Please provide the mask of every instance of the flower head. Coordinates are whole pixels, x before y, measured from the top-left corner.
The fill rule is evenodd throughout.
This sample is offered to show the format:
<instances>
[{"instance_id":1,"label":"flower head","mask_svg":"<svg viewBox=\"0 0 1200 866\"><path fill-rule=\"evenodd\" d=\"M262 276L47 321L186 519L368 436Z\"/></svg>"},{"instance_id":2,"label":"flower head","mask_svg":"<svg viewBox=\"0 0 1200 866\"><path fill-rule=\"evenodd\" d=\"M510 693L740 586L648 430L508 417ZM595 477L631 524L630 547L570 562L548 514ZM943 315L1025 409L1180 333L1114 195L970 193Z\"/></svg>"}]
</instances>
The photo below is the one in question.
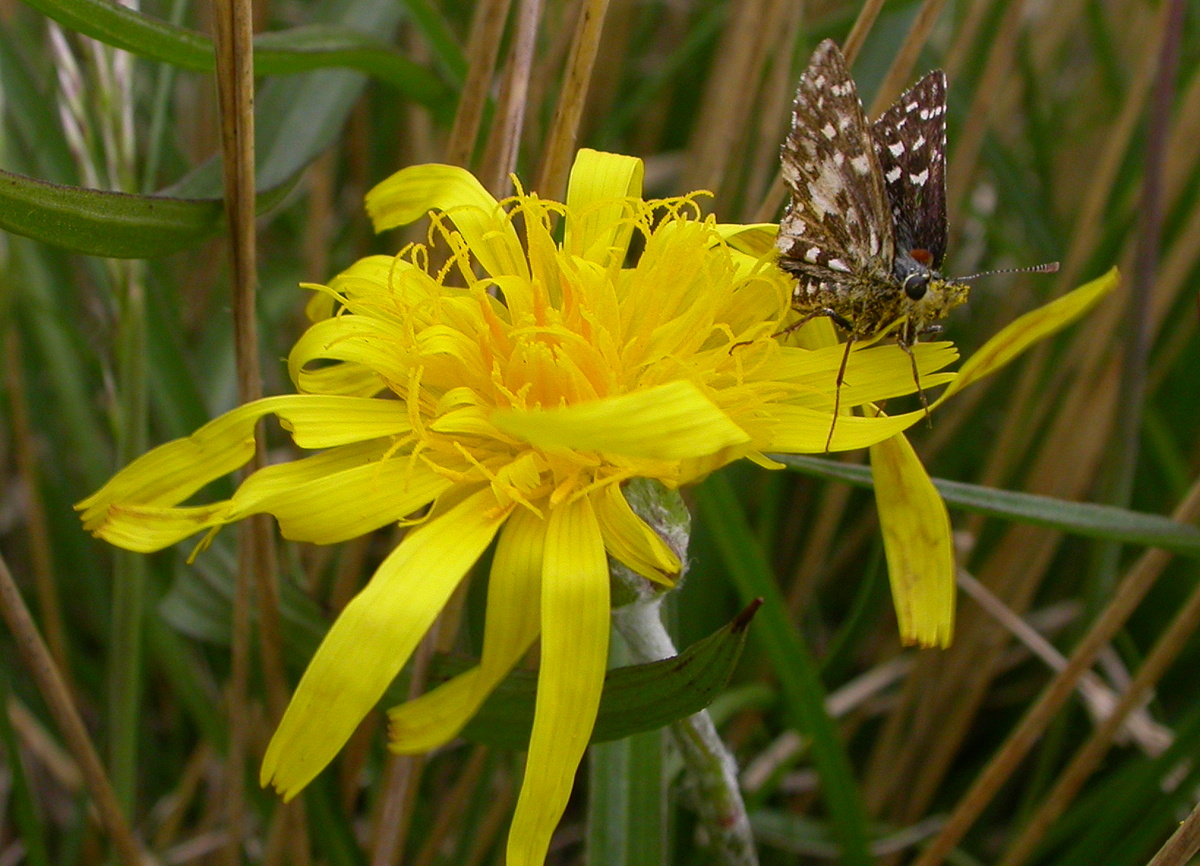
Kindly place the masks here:
<instances>
[{"instance_id":1,"label":"flower head","mask_svg":"<svg viewBox=\"0 0 1200 866\"><path fill-rule=\"evenodd\" d=\"M822 452L829 437L841 347L800 348L773 339L789 315L790 280L774 265L774 226L725 226L701 217L692 197L652 201L641 199L642 163L636 159L584 150L577 157L565 205L523 193L499 203L465 170L435 164L404 169L371 191L366 204L379 230L433 215L431 238L450 249L447 264L434 269L426 246L361 260L316 293L308 309L313 323L294 346L287 363L298 394L267 398L230 411L187 438L151 450L79 505L87 529L126 549L152 551L259 511L275 515L286 538L328 544L407 520L405 537L335 621L304 675L266 753L261 777L290 799L329 762L402 667L460 581L494 540L483 651L479 665L391 713L391 746L397 752L424 751L452 739L540 635L539 685L527 767L509 839L509 864L540 863L566 802L596 715L607 659L610 610L608 556L659 584L671 584L682 567L674 553L629 507L620 485L631 478L650 478L676 488L743 456L776 468L767 452ZM830 444L833 450L878 446L924 416L921 411L889 418L872 407L915 389L912 361L895 345L872 345L851 353L839 404L860 412L839 416ZM256 471L227 500L207 505L179 505L208 482L247 462L254 450L253 425L273 413L308 457ZM949 343L912 346L922 388L960 380L940 370L958 357ZM919 600L907 636L933 643L948 634L944 598L934 612ZM901 446L895 446L899 489L914 470ZM831 327L821 320L804 328L809 335Z\"/></svg>"}]
</instances>

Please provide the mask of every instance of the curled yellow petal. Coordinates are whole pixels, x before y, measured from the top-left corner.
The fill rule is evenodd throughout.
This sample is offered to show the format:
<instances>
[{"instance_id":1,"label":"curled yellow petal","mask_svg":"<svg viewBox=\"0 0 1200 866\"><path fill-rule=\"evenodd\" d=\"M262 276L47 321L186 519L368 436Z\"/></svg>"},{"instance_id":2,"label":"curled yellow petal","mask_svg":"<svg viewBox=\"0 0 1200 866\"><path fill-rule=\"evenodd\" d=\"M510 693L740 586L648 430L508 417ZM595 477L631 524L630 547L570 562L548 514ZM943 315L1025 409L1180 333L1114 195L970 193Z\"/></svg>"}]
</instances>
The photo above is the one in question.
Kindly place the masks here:
<instances>
[{"instance_id":1,"label":"curled yellow petal","mask_svg":"<svg viewBox=\"0 0 1200 866\"><path fill-rule=\"evenodd\" d=\"M694 384L684 381L675 381L618 396L555 409L495 411L490 418L497 428L541 448L607 452L630 457L665 460L699 457L749 440L748 435L713 404Z\"/></svg>"},{"instance_id":2,"label":"curled yellow petal","mask_svg":"<svg viewBox=\"0 0 1200 866\"><path fill-rule=\"evenodd\" d=\"M952 639L955 608L955 567L949 518L945 505L907 439L901 434L870 447L870 452L876 499L893 597L902 642L927 647L947 647Z\"/></svg>"},{"instance_id":3,"label":"curled yellow petal","mask_svg":"<svg viewBox=\"0 0 1200 866\"><path fill-rule=\"evenodd\" d=\"M662 538L633 511L619 485L608 485L595 499L596 514L601 527L606 549L615 558L640 575L669 586L673 584L682 569L679 559Z\"/></svg>"},{"instance_id":4,"label":"curled yellow petal","mask_svg":"<svg viewBox=\"0 0 1200 866\"><path fill-rule=\"evenodd\" d=\"M507 515L487 487L410 532L382 564L365 588L346 606L325 637L309 665L267 749L260 775L261 785L273 785L286 802L292 798L326 766L395 677L471 565L484 550Z\"/></svg>"},{"instance_id":5,"label":"curled yellow petal","mask_svg":"<svg viewBox=\"0 0 1200 866\"><path fill-rule=\"evenodd\" d=\"M597 151L585 148L578 152L570 174L567 196L568 214L564 237L565 250L589 261L606 266L613 262L618 265L623 262L633 229L629 200L641 197L644 166L642 160L634 157Z\"/></svg>"},{"instance_id":6,"label":"curled yellow petal","mask_svg":"<svg viewBox=\"0 0 1200 866\"><path fill-rule=\"evenodd\" d=\"M471 173L457 166L430 164L405 168L380 183L366 194L366 207L377 232L419 220L432 210L443 211L453 222L474 255L490 275L528 275L528 265L517 235L505 213L495 199Z\"/></svg>"},{"instance_id":7,"label":"curled yellow petal","mask_svg":"<svg viewBox=\"0 0 1200 866\"><path fill-rule=\"evenodd\" d=\"M85 528L96 536L141 552L160 549L213 524L215 506L169 511L170 507L185 500L207 484L239 468L249 461L255 450L254 428L259 419L268 414L293 408L306 400L305 396L268 397L237 408L206 424L190 436L158 446L126 466L97 491L77 504ZM159 522L142 538L136 538L136 528L130 523L136 510L145 506L153 507L146 513L146 520Z\"/></svg>"}]
</instances>

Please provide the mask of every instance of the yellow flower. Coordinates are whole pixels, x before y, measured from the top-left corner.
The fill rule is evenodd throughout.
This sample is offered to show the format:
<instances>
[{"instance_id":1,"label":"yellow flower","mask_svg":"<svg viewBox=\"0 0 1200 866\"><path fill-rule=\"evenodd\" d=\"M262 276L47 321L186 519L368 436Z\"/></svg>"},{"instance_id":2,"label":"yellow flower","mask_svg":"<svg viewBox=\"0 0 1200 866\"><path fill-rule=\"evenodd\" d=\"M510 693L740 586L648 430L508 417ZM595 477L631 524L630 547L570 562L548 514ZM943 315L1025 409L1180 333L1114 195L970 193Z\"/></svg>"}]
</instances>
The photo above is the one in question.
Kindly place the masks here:
<instances>
[{"instance_id":1,"label":"yellow flower","mask_svg":"<svg viewBox=\"0 0 1200 866\"><path fill-rule=\"evenodd\" d=\"M773 340L790 314L791 281L774 265L774 226L726 226L701 217L691 197L643 202L639 159L585 150L577 156L565 205L522 193L500 204L463 169L432 164L404 169L372 190L366 203L379 231L435 213L430 235L450 248L450 261L431 275L425 246L360 260L315 295L308 308L312 322L287 359L297 395L267 398L233 410L191 435L143 455L79 505L86 529L121 547L150 552L257 512L272 513L289 539L332 544L402 520L412 523L405 537L335 621L310 664L266 752L261 777L289 800L330 761L399 671L460 581L494 539L483 652L478 666L391 712L391 748L403 753L427 750L452 739L539 636L541 660L533 731L508 847L510 866L541 863L592 731L606 666L610 613L608 556L667 586L681 571L677 556L629 507L620 484L641 476L677 488L743 456L775 468L767 452L823 452L829 436L840 350L826 321L806 325L801 339L824 333L828 345L810 350ZM953 560L930 579L920 569L950 549L944 507L899 434L925 413L885 417L874 404L915 390L910 359L895 345L873 345L852 352L839 404L858 413L838 416L831 450L873 447L890 472L881 482L880 508L918 511L900 520L884 519L890 565L906 573L897 600L904 638L929 643L948 640ZM250 460L256 420L275 414L298 446L317 454L261 470L246 479L230 499L208 505L179 506L199 488ZM1008 341L1012 354L989 350L960 374L938 372L958 357L949 342L913 346L922 387L958 387L1008 361L1037 329L1027 325ZM1103 286L1075 299L1053 322L1059 328L1102 294Z\"/></svg>"}]
</instances>

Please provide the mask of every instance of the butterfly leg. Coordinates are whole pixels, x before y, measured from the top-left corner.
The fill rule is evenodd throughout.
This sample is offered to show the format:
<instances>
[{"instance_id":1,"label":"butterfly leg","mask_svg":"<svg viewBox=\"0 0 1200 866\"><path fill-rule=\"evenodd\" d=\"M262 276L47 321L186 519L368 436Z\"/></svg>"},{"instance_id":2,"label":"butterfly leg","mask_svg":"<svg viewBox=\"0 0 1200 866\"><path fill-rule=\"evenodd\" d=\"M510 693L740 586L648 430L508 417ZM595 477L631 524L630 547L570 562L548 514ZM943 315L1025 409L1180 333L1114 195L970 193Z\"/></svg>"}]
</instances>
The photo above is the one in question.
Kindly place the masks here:
<instances>
[{"instance_id":1,"label":"butterfly leg","mask_svg":"<svg viewBox=\"0 0 1200 866\"><path fill-rule=\"evenodd\" d=\"M918 367L912 347L913 344L903 340L899 340L898 344L909 357L911 364L914 381L924 412L927 426L932 427L929 403L926 395L920 384Z\"/></svg>"},{"instance_id":2,"label":"butterfly leg","mask_svg":"<svg viewBox=\"0 0 1200 866\"><path fill-rule=\"evenodd\" d=\"M836 428L836 422L840 412L840 393L844 380L850 354L855 338L852 333L849 333L845 342L845 347L835 383L835 395L832 419L825 447L825 453L829 454L833 435Z\"/></svg>"}]
</instances>

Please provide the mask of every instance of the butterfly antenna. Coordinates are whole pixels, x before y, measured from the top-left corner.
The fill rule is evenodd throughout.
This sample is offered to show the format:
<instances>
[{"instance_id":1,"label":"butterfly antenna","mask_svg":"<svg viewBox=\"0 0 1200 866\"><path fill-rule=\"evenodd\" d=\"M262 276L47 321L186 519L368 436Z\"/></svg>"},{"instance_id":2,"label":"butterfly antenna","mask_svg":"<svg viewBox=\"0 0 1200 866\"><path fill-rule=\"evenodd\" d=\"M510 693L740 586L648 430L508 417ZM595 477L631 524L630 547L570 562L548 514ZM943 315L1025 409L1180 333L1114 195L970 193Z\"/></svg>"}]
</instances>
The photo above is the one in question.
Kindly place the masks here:
<instances>
[{"instance_id":1,"label":"butterfly antenna","mask_svg":"<svg viewBox=\"0 0 1200 866\"><path fill-rule=\"evenodd\" d=\"M967 282L985 276L1001 274L1030 273L1053 273L1058 271L1060 266L1058 262L1050 262L1035 266L1018 268L1010 268L986 271L959 278L955 278L954 282Z\"/></svg>"}]
</instances>

